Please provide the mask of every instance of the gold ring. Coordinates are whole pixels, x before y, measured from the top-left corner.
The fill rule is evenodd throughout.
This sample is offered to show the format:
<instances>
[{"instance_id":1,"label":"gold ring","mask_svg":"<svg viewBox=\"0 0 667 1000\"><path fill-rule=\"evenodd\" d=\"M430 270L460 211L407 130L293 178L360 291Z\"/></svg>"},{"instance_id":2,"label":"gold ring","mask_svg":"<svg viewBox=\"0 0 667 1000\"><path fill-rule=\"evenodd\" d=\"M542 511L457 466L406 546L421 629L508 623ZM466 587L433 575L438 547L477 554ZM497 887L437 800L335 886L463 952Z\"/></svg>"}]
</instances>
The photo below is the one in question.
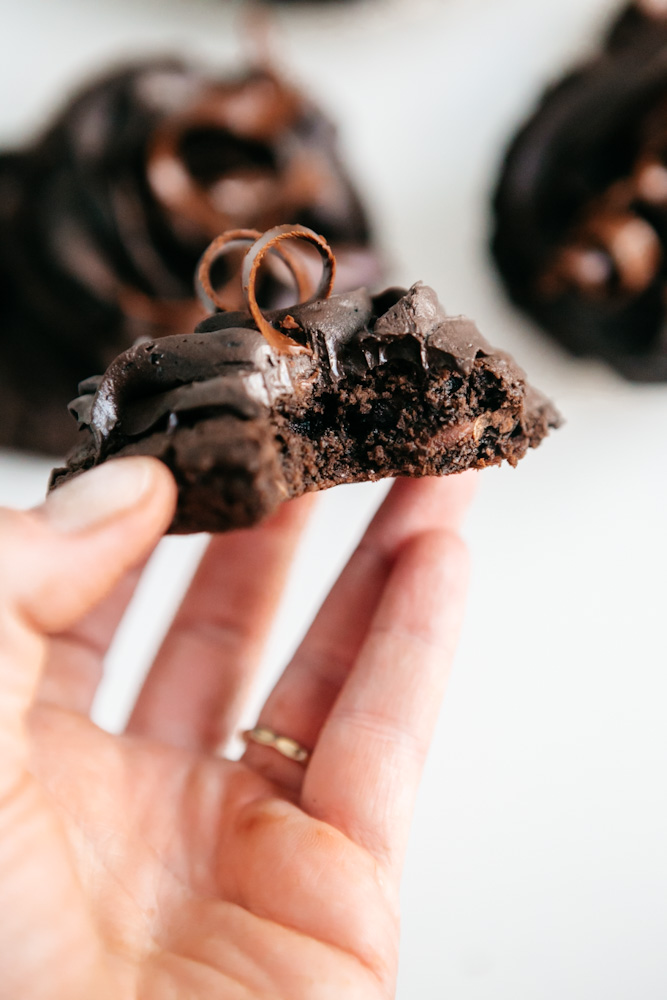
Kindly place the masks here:
<instances>
[{"instance_id":1,"label":"gold ring","mask_svg":"<svg viewBox=\"0 0 667 1000\"><path fill-rule=\"evenodd\" d=\"M246 743L251 742L274 749L283 756L304 765L310 757L310 752L296 741L289 737L278 734L266 726L257 726L252 729L244 731L241 735Z\"/></svg>"}]
</instances>

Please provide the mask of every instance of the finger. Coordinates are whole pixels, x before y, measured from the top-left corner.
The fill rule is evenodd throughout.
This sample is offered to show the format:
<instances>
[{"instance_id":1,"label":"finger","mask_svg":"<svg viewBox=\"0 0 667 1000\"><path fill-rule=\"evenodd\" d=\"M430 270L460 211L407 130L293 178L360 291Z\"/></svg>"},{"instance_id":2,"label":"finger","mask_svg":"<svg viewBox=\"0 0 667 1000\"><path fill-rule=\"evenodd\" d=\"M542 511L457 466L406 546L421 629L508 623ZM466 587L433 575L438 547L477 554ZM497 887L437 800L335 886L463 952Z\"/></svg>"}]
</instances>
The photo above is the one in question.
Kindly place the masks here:
<instances>
[{"instance_id":1,"label":"finger","mask_svg":"<svg viewBox=\"0 0 667 1000\"><path fill-rule=\"evenodd\" d=\"M253 680L299 538L313 501L312 494L284 505L277 514L256 528L228 533L212 540L142 690L128 727L130 732L196 750L212 751L226 741L234 730L249 686Z\"/></svg>"},{"instance_id":2,"label":"finger","mask_svg":"<svg viewBox=\"0 0 667 1000\"><path fill-rule=\"evenodd\" d=\"M68 630L107 594L130 567L145 555L168 525L174 510L176 489L168 469L156 460L135 458L114 461L81 476L55 491L40 508L27 512L0 510L0 551L3 555L0 576L0 738L5 752L0 754L4 775L26 750L23 734L23 719L34 697L48 647L44 636Z\"/></svg>"},{"instance_id":3,"label":"finger","mask_svg":"<svg viewBox=\"0 0 667 1000\"><path fill-rule=\"evenodd\" d=\"M269 697L260 715L258 723L294 739L306 748L314 747L322 726L363 643L369 624L398 553L409 539L429 529L444 528L458 530L473 493L477 476L468 473L442 479L398 480L369 526L361 542L322 607L307 635ZM294 789L301 787L303 767L251 742L246 749L244 761L270 778Z\"/></svg>"},{"instance_id":4,"label":"finger","mask_svg":"<svg viewBox=\"0 0 667 1000\"><path fill-rule=\"evenodd\" d=\"M52 638L44 671L36 696L37 701L50 704L85 715L89 714L96 691L102 678L104 656L133 595L145 566L145 560L140 565L127 572L113 590L101 603L70 629Z\"/></svg>"},{"instance_id":5,"label":"finger","mask_svg":"<svg viewBox=\"0 0 667 1000\"><path fill-rule=\"evenodd\" d=\"M407 841L418 783L432 736L461 625L467 582L467 555L464 545L455 534L440 531L427 533L412 540L401 553L388 582L359 657L324 726L305 775L302 794L302 807L311 815L334 826L369 851L398 878Z\"/></svg>"},{"instance_id":6,"label":"finger","mask_svg":"<svg viewBox=\"0 0 667 1000\"><path fill-rule=\"evenodd\" d=\"M0 599L20 612L41 632L55 634L70 628L107 595L126 571L147 553L167 527L175 506L176 486L165 465L154 459L133 457L109 462L74 479L50 494L41 506L27 512L3 511L3 561L7 570L0 579Z\"/></svg>"}]
</instances>

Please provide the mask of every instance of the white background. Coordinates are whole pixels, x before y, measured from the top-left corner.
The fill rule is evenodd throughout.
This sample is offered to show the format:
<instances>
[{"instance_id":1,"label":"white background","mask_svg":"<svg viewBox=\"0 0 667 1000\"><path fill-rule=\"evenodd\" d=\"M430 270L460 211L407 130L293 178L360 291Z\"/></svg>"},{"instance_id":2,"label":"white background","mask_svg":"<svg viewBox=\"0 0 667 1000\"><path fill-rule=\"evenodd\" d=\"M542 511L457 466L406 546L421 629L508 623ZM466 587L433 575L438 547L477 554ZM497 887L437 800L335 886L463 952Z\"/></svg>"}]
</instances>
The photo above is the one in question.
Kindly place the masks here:
<instances>
[{"instance_id":1,"label":"white background","mask_svg":"<svg viewBox=\"0 0 667 1000\"><path fill-rule=\"evenodd\" d=\"M325 10L294 8L277 15L276 56L337 117L348 160L369 198L396 282L428 281L451 311L472 314L489 340L514 352L535 383L555 397L569 423L515 469L487 471L465 533L473 553L473 580L463 640L421 792L404 885L404 923L399 996L402 1000L658 1000L667 996L667 791L665 606L667 386L629 386L596 362L572 361L512 311L496 284L485 253L488 195L504 142L543 84L591 45L600 22L613 10L608 0L371 0ZM243 48L234 5L218 0L57 0L0 0L0 141L7 143L30 133L73 83L116 58L153 51L187 52L225 68L239 61ZM302 551L268 655L261 688L266 691L385 487L345 487L326 494ZM139 611L151 609L152 628L132 608L111 654L95 717L110 728L118 727L201 544L201 539L168 540L139 596ZM48 463L0 454L0 502L29 504L42 496Z\"/></svg>"}]
</instances>

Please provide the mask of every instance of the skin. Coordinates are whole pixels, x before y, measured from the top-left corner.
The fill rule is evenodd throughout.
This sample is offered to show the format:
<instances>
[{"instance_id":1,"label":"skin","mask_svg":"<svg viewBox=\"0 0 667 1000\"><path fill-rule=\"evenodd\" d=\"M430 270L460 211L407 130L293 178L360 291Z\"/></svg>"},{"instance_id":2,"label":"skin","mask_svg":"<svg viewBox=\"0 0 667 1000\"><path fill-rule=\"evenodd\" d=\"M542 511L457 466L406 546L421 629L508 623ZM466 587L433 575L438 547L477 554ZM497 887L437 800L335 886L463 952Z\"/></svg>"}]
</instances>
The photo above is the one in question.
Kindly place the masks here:
<instances>
[{"instance_id":1,"label":"skin","mask_svg":"<svg viewBox=\"0 0 667 1000\"><path fill-rule=\"evenodd\" d=\"M311 500L293 501L260 528L214 537L145 683L126 733L115 737L97 729L87 714L102 673L102 657L136 583L140 566L171 520L176 490L167 469L153 459L133 458L113 462L68 484L33 512L0 510L0 996L25 1000L347 1000L384 1000L394 996L398 945L398 888L415 794L438 711L462 616L467 570L466 553L456 533L472 488L468 475L442 480L400 481L394 486L261 713L259 721L313 749L307 768L253 743L241 761L228 761L215 752L235 730Z\"/></svg>"}]
</instances>

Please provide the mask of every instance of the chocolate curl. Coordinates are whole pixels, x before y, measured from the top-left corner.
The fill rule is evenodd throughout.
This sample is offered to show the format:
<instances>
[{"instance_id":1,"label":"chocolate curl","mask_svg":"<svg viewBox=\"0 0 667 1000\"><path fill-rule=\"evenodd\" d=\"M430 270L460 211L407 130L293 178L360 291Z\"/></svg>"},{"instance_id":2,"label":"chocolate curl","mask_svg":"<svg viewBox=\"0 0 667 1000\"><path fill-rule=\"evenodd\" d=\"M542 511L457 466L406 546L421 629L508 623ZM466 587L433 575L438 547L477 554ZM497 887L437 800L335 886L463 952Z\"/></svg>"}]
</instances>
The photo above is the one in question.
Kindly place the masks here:
<instances>
[{"instance_id":1,"label":"chocolate curl","mask_svg":"<svg viewBox=\"0 0 667 1000\"><path fill-rule=\"evenodd\" d=\"M196 287L199 299L210 311L231 311L225 295L226 288L218 292L211 283L210 271L215 261L220 257L242 246L250 246L263 235L259 231L252 229L229 230L216 238L209 246L203 255L197 268ZM297 286L298 301L302 302L308 299L312 290L311 280L305 267L301 260L284 246L277 246L271 248L283 261L288 268ZM239 279L235 278L229 284L235 283Z\"/></svg>"},{"instance_id":2,"label":"chocolate curl","mask_svg":"<svg viewBox=\"0 0 667 1000\"><path fill-rule=\"evenodd\" d=\"M257 302L255 291L255 284L259 269L267 253L276 248L285 240L299 239L314 245L323 260L323 269L319 286L308 302L330 297L335 280L336 262L333 252L324 238L308 228L298 225L282 225L268 231L256 241L245 256L242 272L242 285L248 308L258 329L273 348L280 353L298 353L307 352L307 348L275 328L264 316ZM295 329L287 321L291 318L287 315L283 323L284 327Z\"/></svg>"}]
</instances>

